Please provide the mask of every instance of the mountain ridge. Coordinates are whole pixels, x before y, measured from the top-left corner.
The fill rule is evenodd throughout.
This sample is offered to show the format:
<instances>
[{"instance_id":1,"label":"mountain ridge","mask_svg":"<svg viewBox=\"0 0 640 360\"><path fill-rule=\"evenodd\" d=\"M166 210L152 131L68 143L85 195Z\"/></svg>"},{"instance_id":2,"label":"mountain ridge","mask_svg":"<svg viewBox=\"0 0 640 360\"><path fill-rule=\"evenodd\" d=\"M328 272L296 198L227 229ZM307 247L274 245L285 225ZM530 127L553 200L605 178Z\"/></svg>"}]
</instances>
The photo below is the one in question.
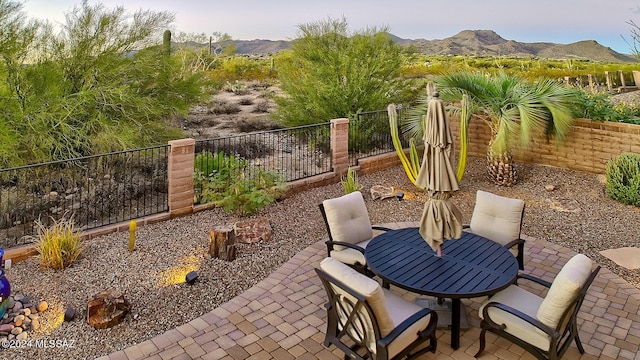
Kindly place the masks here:
<instances>
[{"instance_id":1,"label":"mountain ridge","mask_svg":"<svg viewBox=\"0 0 640 360\"><path fill-rule=\"evenodd\" d=\"M505 39L492 30L463 30L448 38L431 40L421 39L405 39L389 34L395 42L404 46L412 46L420 53L427 55L458 55L481 56L504 56L586 60L608 62L638 62L635 58L629 55L619 53L592 40L584 40L568 44L561 44L550 42L536 42L528 43ZM292 41L282 40L276 40L254 39L255 40L234 40L238 54L258 54L275 53L289 48Z\"/></svg>"}]
</instances>

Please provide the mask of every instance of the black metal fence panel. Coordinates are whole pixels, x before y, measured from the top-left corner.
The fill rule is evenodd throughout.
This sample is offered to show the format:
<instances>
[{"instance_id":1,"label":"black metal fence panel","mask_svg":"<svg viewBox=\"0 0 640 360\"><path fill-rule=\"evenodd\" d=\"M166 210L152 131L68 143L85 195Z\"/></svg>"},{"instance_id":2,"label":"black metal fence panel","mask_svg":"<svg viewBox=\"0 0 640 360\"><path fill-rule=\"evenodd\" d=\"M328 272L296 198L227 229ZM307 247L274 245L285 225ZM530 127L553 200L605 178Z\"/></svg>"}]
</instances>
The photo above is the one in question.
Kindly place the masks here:
<instances>
[{"instance_id":1,"label":"black metal fence panel","mask_svg":"<svg viewBox=\"0 0 640 360\"><path fill-rule=\"evenodd\" d=\"M46 227L61 218L72 219L79 230L86 230L168 211L168 181L167 177L168 145L162 145L153 147L53 162L0 170L0 246L4 247L33 242L37 233L37 223Z\"/></svg>"},{"instance_id":2,"label":"black metal fence panel","mask_svg":"<svg viewBox=\"0 0 640 360\"><path fill-rule=\"evenodd\" d=\"M330 145L330 122L319 124L282 129L201 140L196 141L195 157L196 167L205 177L216 171L238 171L238 176L253 176L259 170L272 172L280 176L282 180L288 182L330 172L332 168ZM202 190L197 180L194 189L197 198Z\"/></svg>"},{"instance_id":3,"label":"black metal fence panel","mask_svg":"<svg viewBox=\"0 0 640 360\"><path fill-rule=\"evenodd\" d=\"M359 159L382 154L393 152L395 151L392 140L390 129L389 119L387 110L378 110L374 111L362 112L357 114L355 121L350 121L349 126L349 165L353 166L357 165ZM398 119L398 127L407 119L409 107L397 107ZM398 129L403 147L408 147L408 140L402 136L402 130Z\"/></svg>"}]
</instances>

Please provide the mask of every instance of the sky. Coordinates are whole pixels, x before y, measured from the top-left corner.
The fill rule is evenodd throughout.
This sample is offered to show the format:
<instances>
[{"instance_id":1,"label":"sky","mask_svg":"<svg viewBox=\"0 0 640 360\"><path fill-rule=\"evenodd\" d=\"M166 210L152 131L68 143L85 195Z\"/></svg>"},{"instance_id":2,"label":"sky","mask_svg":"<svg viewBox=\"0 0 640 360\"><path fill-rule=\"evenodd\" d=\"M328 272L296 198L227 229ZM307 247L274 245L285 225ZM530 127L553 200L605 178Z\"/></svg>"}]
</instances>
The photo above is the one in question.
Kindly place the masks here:
<instances>
[{"instance_id":1,"label":"sky","mask_svg":"<svg viewBox=\"0 0 640 360\"><path fill-rule=\"evenodd\" d=\"M640 1L624 0L458 0L454 1L404 0L239 0L108 0L96 1L88 0L89 4L101 3L107 8L121 6L133 12L139 10L169 11L175 15L175 21L172 25L172 31L191 33L226 33L236 40L268 39L273 40L292 40L298 35L298 25L324 20L346 18L351 32L370 27L387 27L390 33L405 39L423 39L432 40L450 37L463 30L492 30L505 39L521 42L547 42L566 44L584 40L595 40L600 44L621 53L630 53L632 27L628 22L633 21L640 26ZM80 4L81 0L22 0L27 17L47 19L56 23L64 23L64 14Z\"/></svg>"}]
</instances>

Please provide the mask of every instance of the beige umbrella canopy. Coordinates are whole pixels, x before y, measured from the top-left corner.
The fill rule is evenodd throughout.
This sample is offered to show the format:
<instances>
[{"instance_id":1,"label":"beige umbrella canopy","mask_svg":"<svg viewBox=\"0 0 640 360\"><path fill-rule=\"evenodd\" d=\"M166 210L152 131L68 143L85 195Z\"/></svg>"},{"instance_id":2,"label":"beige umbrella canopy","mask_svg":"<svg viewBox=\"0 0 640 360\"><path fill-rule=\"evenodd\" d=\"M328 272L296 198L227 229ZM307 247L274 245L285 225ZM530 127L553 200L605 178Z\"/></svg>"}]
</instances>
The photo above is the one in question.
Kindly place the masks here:
<instances>
[{"instance_id":1,"label":"beige umbrella canopy","mask_svg":"<svg viewBox=\"0 0 640 360\"><path fill-rule=\"evenodd\" d=\"M444 104L438 97L438 93L434 91L428 105L424 138L424 154L421 167L415 183L427 191L429 198L425 203L421 220L420 233L427 243L440 254L441 245L445 239L460 238L462 234L462 215L458 208L448 200L453 192L459 189L455 171L453 166L454 150L453 137L448 123Z\"/></svg>"}]
</instances>

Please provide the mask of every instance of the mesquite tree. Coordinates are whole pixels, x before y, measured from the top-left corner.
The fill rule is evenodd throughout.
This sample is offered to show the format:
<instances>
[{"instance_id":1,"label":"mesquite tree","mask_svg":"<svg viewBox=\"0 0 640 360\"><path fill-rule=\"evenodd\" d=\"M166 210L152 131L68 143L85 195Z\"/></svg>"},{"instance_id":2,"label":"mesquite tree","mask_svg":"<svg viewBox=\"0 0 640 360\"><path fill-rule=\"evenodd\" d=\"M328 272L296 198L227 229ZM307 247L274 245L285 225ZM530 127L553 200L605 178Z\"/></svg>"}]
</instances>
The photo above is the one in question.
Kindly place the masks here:
<instances>
[{"instance_id":1,"label":"mesquite tree","mask_svg":"<svg viewBox=\"0 0 640 360\"><path fill-rule=\"evenodd\" d=\"M68 12L64 23L59 28L49 23L27 21L18 2L10 0L0 0L0 110L0 138L9 137L11 142L0 141L0 167L62 159L161 143L181 135L178 130L170 128L165 119L174 113L187 111L190 104L199 99L202 93L201 84L197 74L181 72L175 58L163 56L162 33L173 20L173 15L167 12L139 11L131 13L120 7L109 9L100 4L90 6L86 0Z\"/></svg>"}]
</instances>

